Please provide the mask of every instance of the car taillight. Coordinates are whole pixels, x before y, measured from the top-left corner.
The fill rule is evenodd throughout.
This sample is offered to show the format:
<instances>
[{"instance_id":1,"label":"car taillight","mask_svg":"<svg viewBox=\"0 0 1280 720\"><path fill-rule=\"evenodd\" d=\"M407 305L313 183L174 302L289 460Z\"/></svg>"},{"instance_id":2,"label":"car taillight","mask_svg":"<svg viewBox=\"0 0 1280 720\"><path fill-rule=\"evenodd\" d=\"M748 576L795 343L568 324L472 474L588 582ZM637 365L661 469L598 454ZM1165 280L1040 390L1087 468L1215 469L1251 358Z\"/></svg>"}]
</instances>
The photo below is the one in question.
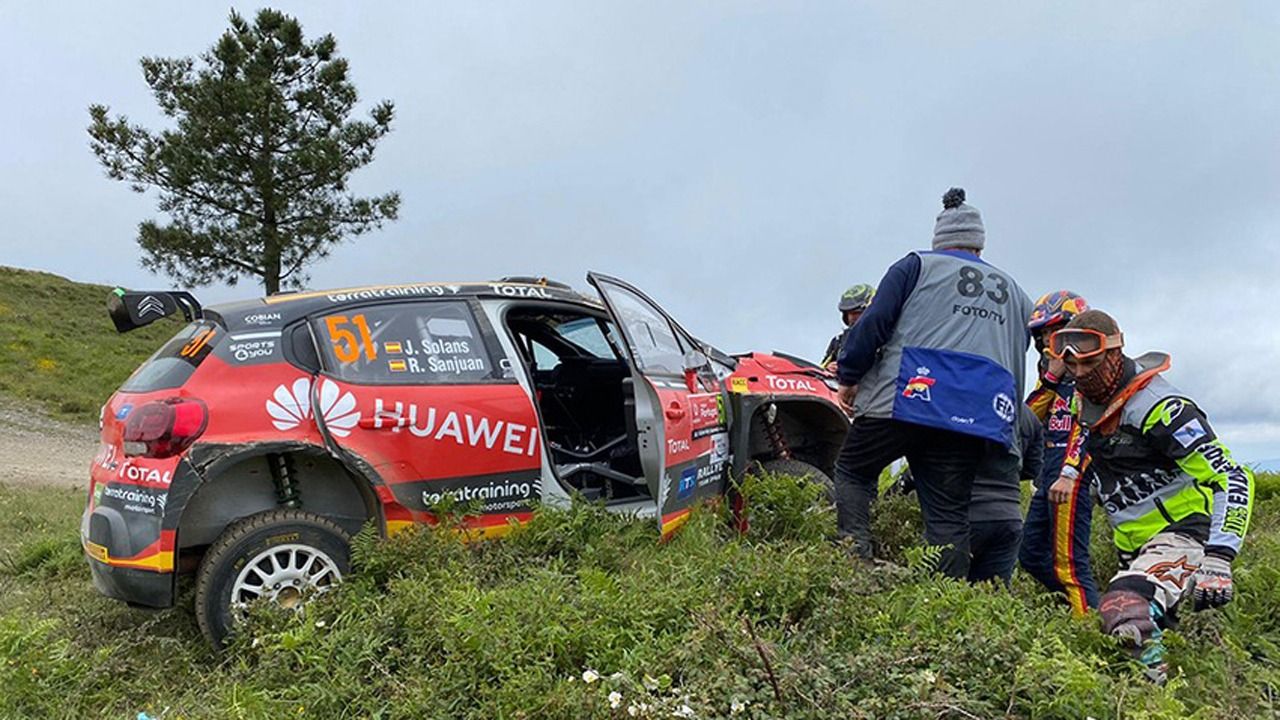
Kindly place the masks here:
<instances>
[{"instance_id":1,"label":"car taillight","mask_svg":"<svg viewBox=\"0 0 1280 720\"><path fill-rule=\"evenodd\" d=\"M151 402L134 409L128 417L123 435L123 448L126 456L140 456L152 458L164 458L176 455L187 449L206 429L208 421L207 407L202 401L192 398L169 398L162 401Z\"/></svg>"}]
</instances>

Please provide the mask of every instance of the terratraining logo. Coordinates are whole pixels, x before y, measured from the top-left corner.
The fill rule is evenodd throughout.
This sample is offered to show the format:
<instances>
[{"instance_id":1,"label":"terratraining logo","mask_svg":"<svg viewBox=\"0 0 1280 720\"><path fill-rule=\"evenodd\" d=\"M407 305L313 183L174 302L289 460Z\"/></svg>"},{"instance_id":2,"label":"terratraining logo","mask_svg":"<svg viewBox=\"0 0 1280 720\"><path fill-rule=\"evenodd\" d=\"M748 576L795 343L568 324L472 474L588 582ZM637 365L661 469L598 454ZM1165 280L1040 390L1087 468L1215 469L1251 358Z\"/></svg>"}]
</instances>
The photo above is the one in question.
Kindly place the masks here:
<instances>
[{"instance_id":1,"label":"terratraining logo","mask_svg":"<svg viewBox=\"0 0 1280 720\"><path fill-rule=\"evenodd\" d=\"M266 411L271 416L274 427L282 432L293 429L312 417L311 397L311 380L303 376L294 381L291 386L281 385L276 388L272 397L266 401ZM323 379L319 389L319 412L326 428L338 437L346 437L359 421L360 413L355 410L356 400L350 392L342 393L337 385L328 379Z\"/></svg>"},{"instance_id":2,"label":"terratraining logo","mask_svg":"<svg viewBox=\"0 0 1280 720\"><path fill-rule=\"evenodd\" d=\"M931 402L931 387L936 383L936 379L929 377L931 371L928 367L921 366L916 369L916 375L909 379L902 394L903 397L919 399L925 402Z\"/></svg>"}]
</instances>

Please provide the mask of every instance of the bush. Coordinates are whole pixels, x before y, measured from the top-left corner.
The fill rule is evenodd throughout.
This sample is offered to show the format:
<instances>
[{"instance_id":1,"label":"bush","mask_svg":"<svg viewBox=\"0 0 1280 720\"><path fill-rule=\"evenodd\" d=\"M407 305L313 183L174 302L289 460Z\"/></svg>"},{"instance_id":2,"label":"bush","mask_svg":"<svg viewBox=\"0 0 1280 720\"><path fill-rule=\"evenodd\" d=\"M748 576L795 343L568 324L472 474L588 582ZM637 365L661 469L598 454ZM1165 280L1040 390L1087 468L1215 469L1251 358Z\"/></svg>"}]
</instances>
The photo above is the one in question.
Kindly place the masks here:
<instances>
[{"instance_id":1,"label":"bush","mask_svg":"<svg viewBox=\"0 0 1280 720\"><path fill-rule=\"evenodd\" d=\"M1 579L21 591L0 601L0 717L131 716L143 710L162 720L211 717L540 718L927 718L950 717L1110 718L1246 718L1274 716L1280 678L1280 535L1275 530L1280 498L1260 502L1248 545L1237 566L1240 597L1224 610L1188 615L1169 637L1172 679L1166 688L1154 688L1097 627L1096 616L1078 620L1023 577L1011 592L946 580L902 565L920 549L915 498L887 496L876 505L876 530L885 554L902 562L888 565L856 561L828 539L833 522L820 497L788 477L766 477L744 482L754 531L743 537L729 530L721 511L699 510L672 540L659 544L654 520L619 517L584 502L565 509L547 508L504 540L464 543L446 528L415 528L383 541L369 530L356 537L350 580L297 614L266 610L254 613L229 650L217 657L204 648L187 607L156 614L141 614L94 595L82 570L67 568L63 556L71 532L21 545Z\"/></svg>"}]
</instances>

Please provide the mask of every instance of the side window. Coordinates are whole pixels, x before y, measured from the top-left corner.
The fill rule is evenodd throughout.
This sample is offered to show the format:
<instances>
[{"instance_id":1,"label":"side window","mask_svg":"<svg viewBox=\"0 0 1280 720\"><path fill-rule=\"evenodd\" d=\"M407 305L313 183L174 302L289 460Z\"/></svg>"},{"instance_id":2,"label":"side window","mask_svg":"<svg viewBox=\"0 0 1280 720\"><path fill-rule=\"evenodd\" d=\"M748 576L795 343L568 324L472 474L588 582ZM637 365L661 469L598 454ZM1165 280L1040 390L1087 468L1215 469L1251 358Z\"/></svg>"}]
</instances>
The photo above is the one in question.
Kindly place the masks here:
<instances>
[{"instance_id":1,"label":"side window","mask_svg":"<svg viewBox=\"0 0 1280 720\"><path fill-rule=\"evenodd\" d=\"M414 384L469 383L498 377L468 304L464 302L421 302L368 307L333 313L314 321L325 368L341 379L363 384Z\"/></svg>"},{"instance_id":2,"label":"side window","mask_svg":"<svg viewBox=\"0 0 1280 720\"><path fill-rule=\"evenodd\" d=\"M619 287L610 287L609 298L614 307L628 344L642 372L655 373L681 374L684 362L685 348L676 335L667 319L644 300Z\"/></svg>"}]
</instances>

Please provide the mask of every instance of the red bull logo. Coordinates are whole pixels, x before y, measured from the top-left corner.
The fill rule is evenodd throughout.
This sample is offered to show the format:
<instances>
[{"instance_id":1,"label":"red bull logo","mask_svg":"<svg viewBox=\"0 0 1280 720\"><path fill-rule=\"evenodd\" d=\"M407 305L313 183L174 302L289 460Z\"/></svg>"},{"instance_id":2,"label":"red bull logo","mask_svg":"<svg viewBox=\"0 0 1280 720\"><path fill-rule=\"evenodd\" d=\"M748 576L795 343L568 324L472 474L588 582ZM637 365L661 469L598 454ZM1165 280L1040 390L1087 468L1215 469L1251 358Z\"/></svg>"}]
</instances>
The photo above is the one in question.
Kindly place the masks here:
<instances>
[{"instance_id":1,"label":"red bull logo","mask_svg":"<svg viewBox=\"0 0 1280 720\"><path fill-rule=\"evenodd\" d=\"M917 368L917 374L908 380L902 393L903 397L920 399L926 402L931 402L931 388L937 380L928 376L930 371L926 368Z\"/></svg>"}]
</instances>

